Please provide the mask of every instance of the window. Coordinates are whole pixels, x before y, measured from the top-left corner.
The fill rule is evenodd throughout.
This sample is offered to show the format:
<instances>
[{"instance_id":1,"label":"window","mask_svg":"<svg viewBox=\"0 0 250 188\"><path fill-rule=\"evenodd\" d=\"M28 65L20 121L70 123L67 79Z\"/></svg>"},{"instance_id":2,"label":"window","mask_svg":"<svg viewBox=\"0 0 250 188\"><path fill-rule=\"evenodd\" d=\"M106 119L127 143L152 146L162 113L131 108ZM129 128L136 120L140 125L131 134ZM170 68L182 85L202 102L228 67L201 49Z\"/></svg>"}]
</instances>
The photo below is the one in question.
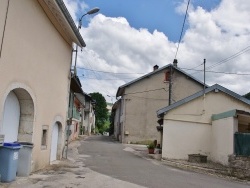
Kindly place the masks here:
<instances>
[{"instance_id":1,"label":"window","mask_svg":"<svg viewBox=\"0 0 250 188\"><path fill-rule=\"evenodd\" d=\"M41 145L41 149L43 149L43 150L47 149L47 145L48 131L48 126L47 125L43 125L42 130L42 136Z\"/></svg>"},{"instance_id":2,"label":"window","mask_svg":"<svg viewBox=\"0 0 250 188\"><path fill-rule=\"evenodd\" d=\"M164 82L166 82L170 81L170 72L168 71L164 73L166 74L165 75Z\"/></svg>"}]
</instances>

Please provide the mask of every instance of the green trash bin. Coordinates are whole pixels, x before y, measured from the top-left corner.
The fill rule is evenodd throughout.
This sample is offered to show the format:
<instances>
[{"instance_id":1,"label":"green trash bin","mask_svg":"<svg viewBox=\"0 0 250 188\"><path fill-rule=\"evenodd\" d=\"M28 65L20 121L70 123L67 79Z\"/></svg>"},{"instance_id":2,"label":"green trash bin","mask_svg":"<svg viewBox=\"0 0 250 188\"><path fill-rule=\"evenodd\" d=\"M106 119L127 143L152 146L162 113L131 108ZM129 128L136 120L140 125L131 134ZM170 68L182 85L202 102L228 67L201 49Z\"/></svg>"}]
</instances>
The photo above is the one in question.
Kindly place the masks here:
<instances>
[{"instance_id":1,"label":"green trash bin","mask_svg":"<svg viewBox=\"0 0 250 188\"><path fill-rule=\"evenodd\" d=\"M1 182L10 182L15 180L17 171L18 159L19 151L22 146L20 144L16 143L4 143L2 147L0 147L0 168Z\"/></svg>"}]
</instances>

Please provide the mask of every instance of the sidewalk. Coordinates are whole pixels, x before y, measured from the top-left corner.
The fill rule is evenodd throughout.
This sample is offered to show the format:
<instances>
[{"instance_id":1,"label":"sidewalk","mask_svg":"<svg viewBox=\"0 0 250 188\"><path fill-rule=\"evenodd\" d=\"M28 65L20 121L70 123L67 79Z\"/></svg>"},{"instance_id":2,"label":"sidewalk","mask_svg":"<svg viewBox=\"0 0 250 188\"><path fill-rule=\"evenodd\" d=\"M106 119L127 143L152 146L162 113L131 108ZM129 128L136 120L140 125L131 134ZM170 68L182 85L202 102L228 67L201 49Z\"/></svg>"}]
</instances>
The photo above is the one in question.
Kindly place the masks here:
<instances>
[{"instance_id":1,"label":"sidewalk","mask_svg":"<svg viewBox=\"0 0 250 188\"><path fill-rule=\"evenodd\" d=\"M71 142L69 145L68 155L68 159L64 159L60 161L56 161L56 163L36 172L32 173L29 177L17 177L16 180L10 183L0 183L0 188L41 188L48 187L55 188L53 187L68 188L74 188L78 187L91 188L108 188L112 187L127 188L127 187L132 188L144 188L144 187L110 177L93 171L84 165L84 161L86 157L92 157L87 155L79 155L77 147L81 145L81 142L84 142L84 138L80 138L79 140Z\"/></svg>"}]
</instances>

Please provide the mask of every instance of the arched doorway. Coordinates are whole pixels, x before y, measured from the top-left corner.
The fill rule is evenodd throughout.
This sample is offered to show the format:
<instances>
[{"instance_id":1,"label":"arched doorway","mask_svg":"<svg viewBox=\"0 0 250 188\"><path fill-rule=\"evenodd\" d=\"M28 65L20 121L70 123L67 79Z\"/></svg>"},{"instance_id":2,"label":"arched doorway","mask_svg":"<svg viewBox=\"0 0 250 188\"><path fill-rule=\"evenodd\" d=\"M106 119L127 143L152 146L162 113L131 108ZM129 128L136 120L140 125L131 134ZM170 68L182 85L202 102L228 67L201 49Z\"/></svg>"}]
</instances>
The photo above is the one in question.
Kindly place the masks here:
<instances>
[{"instance_id":1,"label":"arched doorway","mask_svg":"<svg viewBox=\"0 0 250 188\"><path fill-rule=\"evenodd\" d=\"M59 156L60 151L61 141L61 124L60 122L56 122L53 126L52 130L51 145L50 162L52 162L58 159L60 155Z\"/></svg>"},{"instance_id":2,"label":"arched doorway","mask_svg":"<svg viewBox=\"0 0 250 188\"><path fill-rule=\"evenodd\" d=\"M34 113L34 104L32 99L30 95L26 90L21 88L18 88L11 91L10 91L5 100L4 106L3 117L3 125L2 129L5 136L4 142L24 141L27 142L32 142L33 131Z\"/></svg>"},{"instance_id":3,"label":"arched doorway","mask_svg":"<svg viewBox=\"0 0 250 188\"><path fill-rule=\"evenodd\" d=\"M8 95L5 101L4 109L3 128L3 133L5 136L5 142L12 142L17 141L18 135L19 126L20 112L20 105L17 97L13 91L11 91Z\"/></svg>"}]
</instances>

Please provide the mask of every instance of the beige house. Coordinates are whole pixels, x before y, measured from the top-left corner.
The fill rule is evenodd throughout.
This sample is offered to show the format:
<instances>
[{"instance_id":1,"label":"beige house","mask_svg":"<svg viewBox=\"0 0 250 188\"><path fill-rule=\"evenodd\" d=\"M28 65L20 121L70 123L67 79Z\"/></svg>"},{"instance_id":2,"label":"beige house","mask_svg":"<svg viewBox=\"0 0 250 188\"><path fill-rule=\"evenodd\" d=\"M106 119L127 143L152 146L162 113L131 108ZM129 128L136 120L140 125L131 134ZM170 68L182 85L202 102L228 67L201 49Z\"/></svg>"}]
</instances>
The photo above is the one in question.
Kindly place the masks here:
<instances>
[{"instance_id":1,"label":"beige house","mask_svg":"<svg viewBox=\"0 0 250 188\"><path fill-rule=\"evenodd\" d=\"M157 111L158 117L163 119L163 138L162 157L172 159L188 159L188 154L199 154L206 155L208 159L228 166L228 159L229 155L235 154L235 141L234 137L236 132L243 133L249 132L250 114L250 101L247 99L217 84L181 100L169 106L167 106Z\"/></svg>"},{"instance_id":2,"label":"beige house","mask_svg":"<svg viewBox=\"0 0 250 188\"><path fill-rule=\"evenodd\" d=\"M35 145L32 151L31 171L39 170L53 161L61 158L64 146L65 134L65 128L67 117L71 71L72 44L75 43L83 48L85 44L74 23L62 0L0 0L0 78L1 82L0 87L0 134L5 135L5 142L22 141L31 142Z\"/></svg>"},{"instance_id":3,"label":"beige house","mask_svg":"<svg viewBox=\"0 0 250 188\"><path fill-rule=\"evenodd\" d=\"M91 97L91 96L85 93L84 92L85 104L84 102L84 107L82 113L82 125L84 133L84 134L88 135L95 134L95 112L94 110L95 102Z\"/></svg>"},{"instance_id":4,"label":"beige house","mask_svg":"<svg viewBox=\"0 0 250 188\"><path fill-rule=\"evenodd\" d=\"M153 71L139 78L119 87L117 92L116 97L120 97L121 101L121 105L119 107L120 114L119 121L121 133L120 137L120 141L124 143L142 143L149 140L156 140L160 141L160 134L156 128L158 119L156 115L157 110L164 107L169 104L184 98L190 95L199 91L203 88L203 83L197 80L193 76L189 75L177 67L177 62L175 61L174 65L170 64L161 68L155 65Z\"/></svg>"}]
</instances>

